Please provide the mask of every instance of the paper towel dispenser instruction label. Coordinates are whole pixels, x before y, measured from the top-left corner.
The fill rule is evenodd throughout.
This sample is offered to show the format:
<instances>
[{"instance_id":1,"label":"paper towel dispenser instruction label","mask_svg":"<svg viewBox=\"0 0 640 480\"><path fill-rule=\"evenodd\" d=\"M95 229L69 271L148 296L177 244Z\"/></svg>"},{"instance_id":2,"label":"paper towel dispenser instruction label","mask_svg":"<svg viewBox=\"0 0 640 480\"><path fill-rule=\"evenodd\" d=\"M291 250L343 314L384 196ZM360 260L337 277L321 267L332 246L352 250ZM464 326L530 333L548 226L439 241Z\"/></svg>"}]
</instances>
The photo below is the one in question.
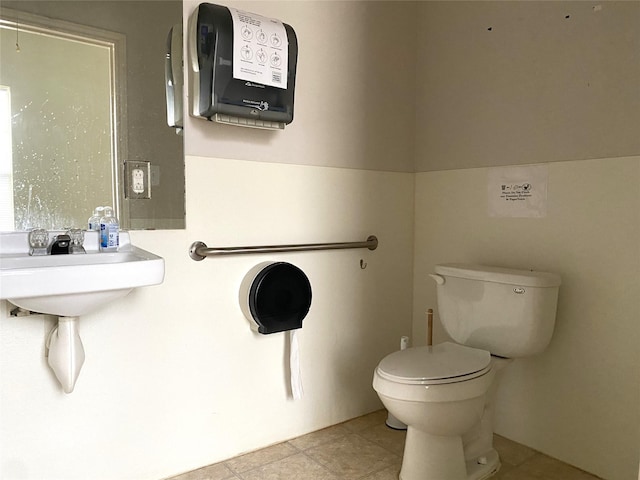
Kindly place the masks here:
<instances>
[{"instance_id":1,"label":"paper towel dispenser instruction label","mask_svg":"<svg viewBox=\"0 0 640 480\"><path fill-rule=\"evenodd\" d=\"M288 45L287 34L283 23L278 20L251 13L229 8L232 17L234 34L233 49L233 78L284 89L287 88L288 54Z\"/></svg>"}]
</instances>

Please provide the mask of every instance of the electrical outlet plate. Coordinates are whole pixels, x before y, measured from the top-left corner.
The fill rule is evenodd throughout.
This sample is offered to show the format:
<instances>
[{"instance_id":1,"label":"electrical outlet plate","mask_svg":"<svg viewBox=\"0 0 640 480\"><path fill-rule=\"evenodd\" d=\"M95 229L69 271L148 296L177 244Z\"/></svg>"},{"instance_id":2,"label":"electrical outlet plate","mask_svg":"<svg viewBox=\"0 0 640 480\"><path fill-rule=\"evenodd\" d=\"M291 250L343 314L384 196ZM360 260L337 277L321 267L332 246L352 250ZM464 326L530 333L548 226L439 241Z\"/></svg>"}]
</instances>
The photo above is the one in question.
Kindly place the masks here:
<instances>
[{"instance_id":1,"label":"electrical outlet plate","mask_svg":"<svg viewBox=\"0 0 640 480\"><path fill-rule=\"evenodd\" d=\"M151 166L150 162L142 161L125 161L125 170L126 198L133 199L151 199Z\"/></svg>"}]
</instances>

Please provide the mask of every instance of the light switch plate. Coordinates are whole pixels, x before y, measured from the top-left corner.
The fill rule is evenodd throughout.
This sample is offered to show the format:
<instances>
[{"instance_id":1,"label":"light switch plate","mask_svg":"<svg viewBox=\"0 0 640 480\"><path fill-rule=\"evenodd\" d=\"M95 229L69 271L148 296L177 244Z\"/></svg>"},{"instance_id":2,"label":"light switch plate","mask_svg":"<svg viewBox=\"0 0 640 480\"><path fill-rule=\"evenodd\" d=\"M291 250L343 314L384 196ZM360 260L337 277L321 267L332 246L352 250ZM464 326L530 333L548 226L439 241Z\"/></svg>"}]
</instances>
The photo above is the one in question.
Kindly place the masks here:
<instances>
[{"instance_id":1,"label":"light switch plate","mask_svg":"<svg viewBox=\"0 0 640 480\"><path fill-rule=\"evenodd\" d=\"M126 198L133 199L151 199L151 166L150 162L142 161L125 161L125 190Z\"/></svg>"}]
</instances>

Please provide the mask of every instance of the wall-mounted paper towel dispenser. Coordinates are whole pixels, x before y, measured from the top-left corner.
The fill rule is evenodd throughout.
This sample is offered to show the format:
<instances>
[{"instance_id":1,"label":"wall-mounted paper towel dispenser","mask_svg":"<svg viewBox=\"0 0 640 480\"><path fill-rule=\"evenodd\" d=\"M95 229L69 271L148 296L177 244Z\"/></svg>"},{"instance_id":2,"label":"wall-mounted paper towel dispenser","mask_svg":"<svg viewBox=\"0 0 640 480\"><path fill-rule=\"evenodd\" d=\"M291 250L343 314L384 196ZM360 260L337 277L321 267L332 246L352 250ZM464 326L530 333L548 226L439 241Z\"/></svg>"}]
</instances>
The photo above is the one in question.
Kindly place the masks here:
<instances>
[{"instance_id":1,"label":"wall-mounted paper towel dispenser","mask_svg":"<svg viewBox=\"0 0 640 480\"><path fill-rule=\"evenodd\" d=\"M202 3L190 17L188 41L191 72L190 91L191 115L219 122L259 128L282 129L293 120L294 95L297 60L297 37L292 27L277 20L219 5Z\"/></svg>"}]
</instances>

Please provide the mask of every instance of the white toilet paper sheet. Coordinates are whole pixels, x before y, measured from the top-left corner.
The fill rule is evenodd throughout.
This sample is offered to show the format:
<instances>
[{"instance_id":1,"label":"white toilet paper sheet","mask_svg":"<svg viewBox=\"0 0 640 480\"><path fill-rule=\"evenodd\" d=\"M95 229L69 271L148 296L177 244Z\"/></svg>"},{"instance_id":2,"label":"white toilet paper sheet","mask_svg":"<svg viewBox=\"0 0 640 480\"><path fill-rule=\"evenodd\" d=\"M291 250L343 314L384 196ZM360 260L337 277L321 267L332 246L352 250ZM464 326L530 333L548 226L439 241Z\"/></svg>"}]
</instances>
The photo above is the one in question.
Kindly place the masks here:
<instances>
[{"instance_id":1,"label":"white toilet paper sheet","mask_svg":"<svg viewBox=\"0 0 640 480\"><path fill-rule=\"evenodd\" d=\"M300 367L300 361L298 336L298 330L289 330L290 348L290 377L291 389L294 400L298 400L302 398L304 392L302 383Z\"/></svg>"}]
</instances>

